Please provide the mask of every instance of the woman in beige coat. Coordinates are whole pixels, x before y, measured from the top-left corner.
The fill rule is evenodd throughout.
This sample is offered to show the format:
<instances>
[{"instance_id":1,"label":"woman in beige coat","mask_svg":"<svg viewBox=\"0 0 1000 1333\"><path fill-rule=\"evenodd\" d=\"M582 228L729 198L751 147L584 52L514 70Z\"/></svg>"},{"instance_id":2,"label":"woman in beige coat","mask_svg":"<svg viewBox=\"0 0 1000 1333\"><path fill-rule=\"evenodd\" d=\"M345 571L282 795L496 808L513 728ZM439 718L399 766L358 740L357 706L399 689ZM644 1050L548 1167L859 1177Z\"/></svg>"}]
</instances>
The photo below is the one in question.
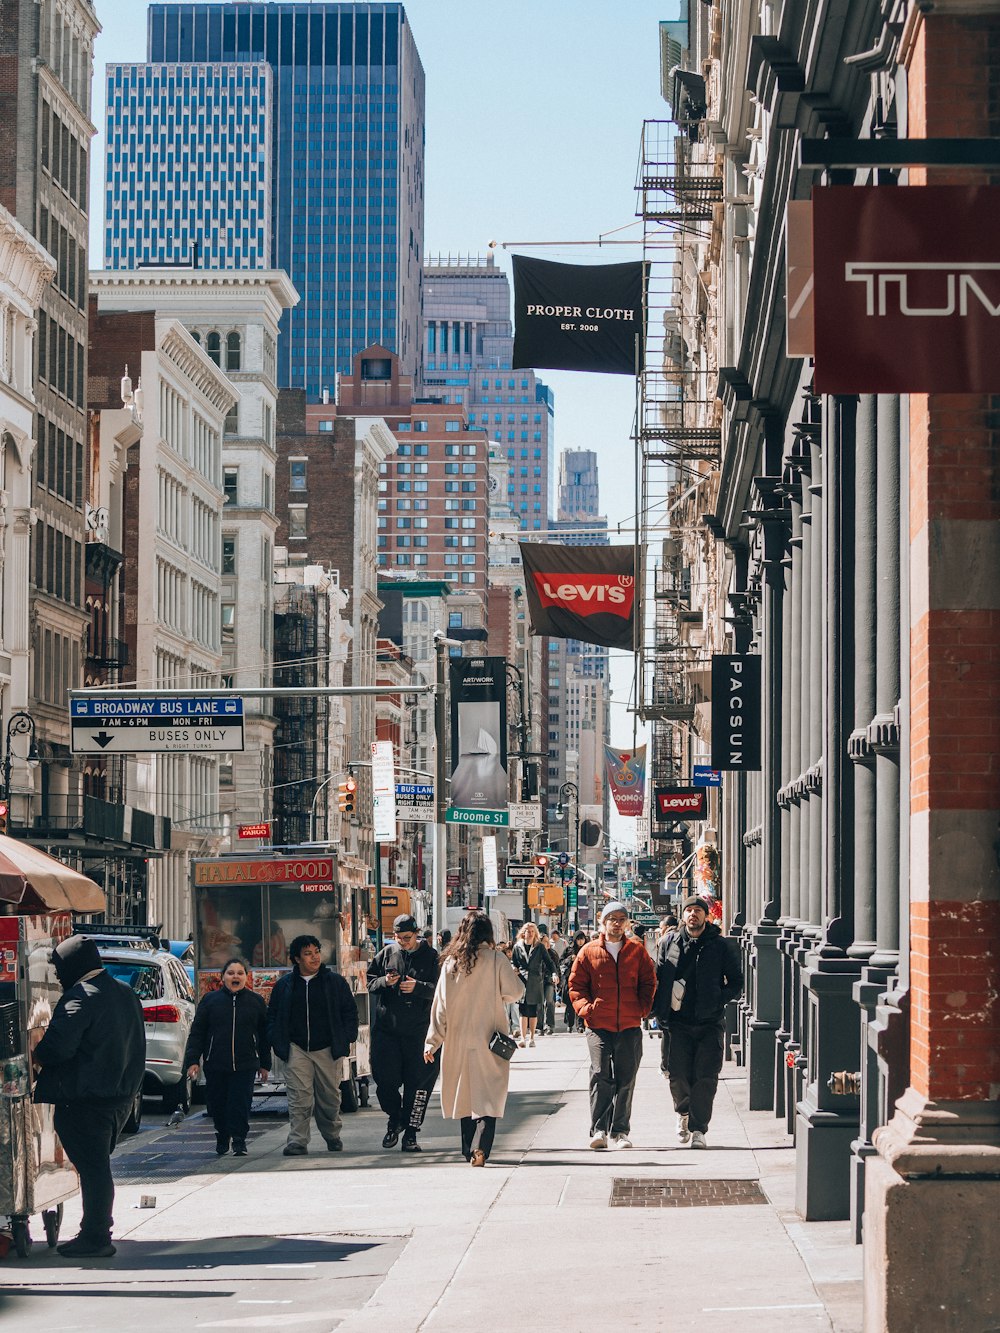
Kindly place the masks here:
<instances>
[{"instance_id":1,"label":"woman in beige coat","mask_svg":"<svg viewBox=\"0 0 1000 1333\"><path fill-rule=\"evenodd\" d=\"M441 1082L442 1115L461 1120L462 1155L474 1166L484 1166L493 1145L497 1118L503 1115L508 1091L509 1063L491 1052L488 1044L494 1032L508 1032L506 1004L520 999L525 988L511 964L495 946L490 917L480 912L467 913L445 955L437 983L425 1045L424 1060L432 1062L438 1048L443 1046Z\"/></svg>"}]
</instances>

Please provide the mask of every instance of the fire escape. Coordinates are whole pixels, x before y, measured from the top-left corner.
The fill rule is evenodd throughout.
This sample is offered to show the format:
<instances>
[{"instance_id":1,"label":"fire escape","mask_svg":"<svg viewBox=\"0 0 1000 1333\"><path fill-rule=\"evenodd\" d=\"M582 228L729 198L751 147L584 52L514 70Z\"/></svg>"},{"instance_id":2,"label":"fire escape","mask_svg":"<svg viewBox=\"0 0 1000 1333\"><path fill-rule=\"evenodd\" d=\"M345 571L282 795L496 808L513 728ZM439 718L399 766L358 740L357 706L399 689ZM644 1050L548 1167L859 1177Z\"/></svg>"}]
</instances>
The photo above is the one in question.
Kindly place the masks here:
<instances>
[{"instance_id":1,"label":"fire escape","mask_svg":"<svg viewBox=\"0 0 1000 1333\"><path fill-rule=\"evenodd\" d=\"M329 701L315 696L280 696L273 701L276 720L273 805L274 843L290 847L326 837L324 809L313 811L319 782L326 770ZM319 659L317 645L323 641L324 626L319 623L325 604L315 588L291 584L276 586L274 648L274 684L283 687L314 687L328 684L325 658ZM321 827L313 829L314 815Z\"/></svg>"},{"instance_id":2,"label":"fire escape","mask_svg":"<svg viewBox=\"0 0 1000 1333\"><path fill-rule=\"evenodd\" d=\"M645 555L646 608L639 655L640 715L652 725L651 773L655 783L686 782L685 734L703 697L696 683L705 665L696 628L702 612L691 604L691 571L685 560L684 529L677 512L683 500L718 469L721 450L721 405L715 397L716 371L708 359L710 300L703 270L715 212L722 207L723 185L711 147L700 142L700 128L705 116L705 84L699 76L674 68L671 103L676 119L645 122L636 185L648 275L645 367L639 385L638 428L641 542Z\"/></svg>"}]
</instances>

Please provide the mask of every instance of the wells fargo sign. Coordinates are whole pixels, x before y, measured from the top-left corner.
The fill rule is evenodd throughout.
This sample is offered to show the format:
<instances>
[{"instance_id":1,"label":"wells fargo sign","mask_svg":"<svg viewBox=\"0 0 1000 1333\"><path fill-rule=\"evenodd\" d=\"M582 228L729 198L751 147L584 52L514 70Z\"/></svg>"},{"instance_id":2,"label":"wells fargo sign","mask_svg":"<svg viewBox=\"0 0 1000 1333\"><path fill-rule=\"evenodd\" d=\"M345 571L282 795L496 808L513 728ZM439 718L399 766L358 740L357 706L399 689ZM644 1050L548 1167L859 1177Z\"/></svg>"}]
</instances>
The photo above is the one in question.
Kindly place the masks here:
<instances>
[{"instance_id":1,"label":"wells fargo sign","mask_svg":"<svg viewBox=\"0 0 1000 1333\"><path fill-rule=\"evenodd\" d=\"M259 859L232 858L196 860L192 861L192 878L195 886L258 884L331 884L334 878L335 858L327 856Z\"/></svg>"},{"instance_id":2,"label":"wells fargo sign","mask_svg":"<svg viewBox=\"0 0 1000 1333\"><path fill-rule=\"evenodd\" d=\"M1000 187L929 186L899 187L830 186L813 189L813 257L815 284L815 386L822 393L892 393L915 392L991 393L1000 391Z\"/></svg>"}]
</instances>

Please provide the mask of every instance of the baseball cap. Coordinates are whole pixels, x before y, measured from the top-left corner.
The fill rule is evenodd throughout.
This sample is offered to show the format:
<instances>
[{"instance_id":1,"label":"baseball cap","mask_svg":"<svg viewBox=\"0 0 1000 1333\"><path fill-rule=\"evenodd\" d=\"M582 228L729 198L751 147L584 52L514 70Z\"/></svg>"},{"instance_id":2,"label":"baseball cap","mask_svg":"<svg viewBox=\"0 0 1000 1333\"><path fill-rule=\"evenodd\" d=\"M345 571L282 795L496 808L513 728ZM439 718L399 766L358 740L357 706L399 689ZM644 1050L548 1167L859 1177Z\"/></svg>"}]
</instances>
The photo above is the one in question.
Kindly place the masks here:
<instances>
[{"instance_id":1,"label":"baseball cap","mask_svg":"<svg viewBox=\"0 0 1000 1333\"><path fill-rule=\"evenodd\" d=\"M403 914L396 917L393 922L393 930L396 932L418 932L418 926L412 915L407 914Z\"/></svg>"}]
</instances>

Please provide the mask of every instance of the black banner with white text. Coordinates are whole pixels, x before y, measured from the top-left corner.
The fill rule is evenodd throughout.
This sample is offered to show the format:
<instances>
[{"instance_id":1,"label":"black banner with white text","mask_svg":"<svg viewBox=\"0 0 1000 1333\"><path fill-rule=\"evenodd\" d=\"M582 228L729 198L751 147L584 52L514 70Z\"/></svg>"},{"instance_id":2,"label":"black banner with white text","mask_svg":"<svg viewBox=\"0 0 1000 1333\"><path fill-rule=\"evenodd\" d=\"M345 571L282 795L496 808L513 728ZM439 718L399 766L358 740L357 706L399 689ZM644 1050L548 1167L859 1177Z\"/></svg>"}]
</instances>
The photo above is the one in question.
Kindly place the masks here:
<instances>
[{"instance_id":1,"label":"black banner with white text","mask_svg":"<svg viewBox=\"0 0 1000 1333\"><path fill-rule=\"evenodd\" d=\"M515 329L512 368L547 368L615 374L636 375L643 367L644 339L644 265L642 261L607 265L572 265L513 255Z\"/></svg>"},{"instance_id":2,"label":"black banner with white text","mask_svg":"<svg viewBox=\"0 0 1000 1333\"><path fill-rule=\"evenodd\" d=\"M713 655L711 682L711 768L726 771L755 771L761 768L761 657L753 655L739 656Z\"/></svg>"}]
</instances>

